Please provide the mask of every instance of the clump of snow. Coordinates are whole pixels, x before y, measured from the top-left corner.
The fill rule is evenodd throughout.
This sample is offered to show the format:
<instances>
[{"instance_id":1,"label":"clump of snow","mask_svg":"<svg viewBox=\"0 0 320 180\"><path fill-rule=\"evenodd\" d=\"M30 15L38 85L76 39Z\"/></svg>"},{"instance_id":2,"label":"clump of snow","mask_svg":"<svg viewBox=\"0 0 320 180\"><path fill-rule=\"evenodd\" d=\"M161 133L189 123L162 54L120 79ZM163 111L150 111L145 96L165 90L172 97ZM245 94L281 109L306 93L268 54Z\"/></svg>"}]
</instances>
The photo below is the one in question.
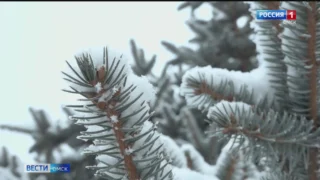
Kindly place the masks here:
<instances>
[{"instance_id":1,"label":"clump of snow","mask_svg":"<svg viewBox=\"0 0 320 180\"><path fill-rule=\"evenodd\" d=\"M186 72L183 77L181 87L180 89L181 95L185 96L186 100L189 105L195 105L197 106L201 104L199 101L204 101L198 97L203 94L197 95L194 94L195 89L189 83L191 79L195 79L198 83L205 81L212 91L214 91L220 87L222 82L232 82L233 86L231 87L228 83L229 88L225 90L226 96L230 94L230 93L239 94L243 92L243 88L247 89L248 93L253 93L253 103L258 104L266 95L270 99L274 99L274 95L275 91L271 87L268 76L267 75L269 71L264 63L260 63L259 68L255 69L250 72L230 71L226 69L216 68L212 68L211 66L201 67L196 67Z\"/></svg>"},{"instance_id":2,"label":"clump of snow","mask_svg":"<svg viewBox=\"0 0 320 180\"><path fill-rule=\"evenodd\" d=\"M164 150L169 156L172 162L173 166L175 166L181 168L187 168L187 160L179 146L169 137L164 135L161 135L160 138L161 141L164 145Z\"/></svg>"},{"instance_id":3,"label":"clump of snow","mask_svg":"<svg viewBox=\"0 0 320 180\"><path fill-rule=\"evenodd\" d=\"M114 86L112 89L112 95L114 95L119 89L119 87L118 86Z\"/></svg>"},{"instance_id":4,"label":"clump of snow","mask_svg":"<svg viewBox=\"0 0 320 180\"><path fill-rule=\"evenodd\" d=\"M119 121L117 116L116 115L112 115L110 118L112 123L117 123Z\"/></svg>"},{"instance_id":5,"label":"clump of snow","mask_svg":"<svg viewBox=\"0 0 320 180\"><path fill-rule=\"evenodd\" d=\"M96 92L98 93L103 89L101 83L99 81L95 86Z\"/></svg>"}]
</instances>

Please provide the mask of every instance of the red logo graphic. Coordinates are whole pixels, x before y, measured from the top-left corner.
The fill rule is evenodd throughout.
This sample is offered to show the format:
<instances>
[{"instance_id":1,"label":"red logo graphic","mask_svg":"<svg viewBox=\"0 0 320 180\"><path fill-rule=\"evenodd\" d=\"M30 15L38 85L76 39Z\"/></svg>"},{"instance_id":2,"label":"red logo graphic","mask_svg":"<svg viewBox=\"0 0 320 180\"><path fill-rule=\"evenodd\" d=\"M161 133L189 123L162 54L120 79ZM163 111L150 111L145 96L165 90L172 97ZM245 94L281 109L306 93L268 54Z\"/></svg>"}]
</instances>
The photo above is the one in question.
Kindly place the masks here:
<instances>
[{"instance_id":1,"label":"red logo graphic","mask_svg":"<svg viewBox=\"0 0 320 180\"><path fill-rule=\"evenodd\" d=\"M289 20L296 20L296 10L287 10L286 15L286 19Z\"/></svg>"}]
</instances>

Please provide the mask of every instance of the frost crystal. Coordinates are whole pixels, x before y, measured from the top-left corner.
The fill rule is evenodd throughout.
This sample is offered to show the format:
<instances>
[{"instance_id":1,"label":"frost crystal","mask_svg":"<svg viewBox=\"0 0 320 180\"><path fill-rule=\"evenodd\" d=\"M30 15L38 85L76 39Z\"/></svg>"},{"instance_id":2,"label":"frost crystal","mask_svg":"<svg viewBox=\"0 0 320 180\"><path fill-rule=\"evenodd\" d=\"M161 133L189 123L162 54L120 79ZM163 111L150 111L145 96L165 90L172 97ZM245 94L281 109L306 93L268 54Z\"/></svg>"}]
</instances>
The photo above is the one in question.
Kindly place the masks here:
<instances>
[{"instance_id":1,"label":"frost crystal","mask_svg":"<svg viewBox=\"0 0 320 180\"><path fill-rule=\"evenodd\" d=\"M114 94L120 89L116 86L114 86L112 89L112 94Z\"/></svg>"},{"instance_id":2,"label":"frost crystal","mask_svg":"<svg viewBox=\"0 0 320 180\"><path fill-rule=\"evenodd\" d=\"M95 86L96 92L100 92L102 89L101 83L99 81Z\"/></svg>"},{"instance_id":3,"label":"frost crystal","mask_svg":"<svg viewBox=\"0 0 320 180\"><path fill-rule=\"evenodd\" d=\"M116 123L118 122L118 117L114 115L113 115L110 117L111 121L111 122Z\"/></svg>"}]
</instances>

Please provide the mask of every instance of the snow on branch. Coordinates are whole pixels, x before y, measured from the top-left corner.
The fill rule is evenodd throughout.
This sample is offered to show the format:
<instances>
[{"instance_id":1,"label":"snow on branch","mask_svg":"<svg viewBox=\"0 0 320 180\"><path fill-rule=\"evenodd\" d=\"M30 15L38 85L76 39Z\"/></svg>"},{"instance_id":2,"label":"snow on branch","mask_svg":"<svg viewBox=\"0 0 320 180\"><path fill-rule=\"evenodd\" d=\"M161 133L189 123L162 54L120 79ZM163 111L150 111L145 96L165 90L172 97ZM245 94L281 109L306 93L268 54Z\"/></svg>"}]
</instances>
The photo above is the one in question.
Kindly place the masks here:
<instances>
[{"instance_id":1,"label":"snow on branch","mask_svg":"<svg viewBox=\"0 0 320 180\"><path fill-rule=\"evenodd\" d=\"M76 55L74 65L68 62L70 73L63 72L66 81L70 82L70 90L63 90L70 93L81 95L80 104L67 106L75 109L76 113L71 119L76 120L76 124L83 125L88 128L78 138L85 140L93 140L94 144L88 147L83 153L89 155L96 155L99 165L87 167L96 170L97 176L109 179L117 179L128 178L129 180L144 179L172 179L171 166L163 146L159 140L160 134L156 131L157 126L148 121L152 113L148 104L152 101L155 95L152 86L145 77L139 77L133 74L125 58L121 55L116 54L105 47L106 48L94 48L83 51Z\"/></svg>"},{"instance_id":2,"label":"snow on branch","mask_svg":"<svg viewBox=\"0 0 320 180\"><path fill-rule=\"evenodd\" d=\"M263 172L259 172L255 166L252 161L252 159L245 159L245 149L240 149L239 151L239 141L240 139L231 138L224 148L222 150L215 166L216 166L216 175L219 179L228 180L243 180L241 179L254 180L258 179L263 176Z\"/></svg>"},{"instance_id":3,"label":"snow on branch","mask_svg":"<svg viewBox=\"0 0 320 180\"><path fill-rule=\"evenodd\" d=\"M209 109L208 117L217 128L216 132L212 132L212 135L221 136L224 138L229 138L234 135L244 140L239 145L249 148L250 156L257 157L266 157L270 159L281 156L291 162L293 167L300 161L307 163L307 154L308 152L307 147L320 147L320 141L319 137L320 133L320 129L313 131L313 125L311 121L307 121L305 118L295 115L291 115L287 113L281 114L271 110L265 113L260 113L249 105L242 102L231 102L223 101ZM248 139L249 144L245 145L245 139ZM270 163L276 163L271 161L270 161Z\"/></svg>"},{"instance_id":4,"label":"snow on branch","mask_svg":"<svg viewBox=\"0 0 320 180\"><path fill-rule=\"evenodd\" d=\"M206 110L210 107L222 100L229 101L229 102L236 101L241 101L254 106L262 105L263 106L270 106L272 102L274 91L270 88L270 84L268 80L265 75L268 71L262 64L259 68L254 70L249 73L244 73L237 71L230 71L225 69L206 67L196 67L188 71L183 77L181 88L181 94L185 97L188 104L194 107L196 107L202 110Z\"/></svg>"},{"instance_id":5,"label":"snow on branch","mask_svg":"<svg viewBox=\"0 0 320 180\"><path fill-rule=\"evenodd\" d=\"M287 95L286 78L286 67L284 61L284 55L281 49L281 43L282 39L280 37L282 34L282 29L279 21L268 21L258 20L254 18L250 25L253 29L255 33L252 38L256 45L256 49L258 53L258 57L259 63L263 63L268 70L264 76L267 77L265 80L260 82L261 84L265 81L269 81L271 87L274 89L275 99L280 108L286 108ZM250 11L255 18L257 10L279 9L279 2L269 1L263 2L249 2L250 6L249 12Z\"/></svg>"},{"instance_id":6,"label":"snow on branch","mask_svg":"<svg viewBox=\"0 0 320 180\"><path fill-rule=\"evenodd\" d=\"M181 147L181 151L188 156L190 163L189 165L191 169L206 175L215 176L216 172L216 170L215 166L210 165L206 163L204 159L201 155L192 145L186 144Z\"/></svg>"}]
</instances>

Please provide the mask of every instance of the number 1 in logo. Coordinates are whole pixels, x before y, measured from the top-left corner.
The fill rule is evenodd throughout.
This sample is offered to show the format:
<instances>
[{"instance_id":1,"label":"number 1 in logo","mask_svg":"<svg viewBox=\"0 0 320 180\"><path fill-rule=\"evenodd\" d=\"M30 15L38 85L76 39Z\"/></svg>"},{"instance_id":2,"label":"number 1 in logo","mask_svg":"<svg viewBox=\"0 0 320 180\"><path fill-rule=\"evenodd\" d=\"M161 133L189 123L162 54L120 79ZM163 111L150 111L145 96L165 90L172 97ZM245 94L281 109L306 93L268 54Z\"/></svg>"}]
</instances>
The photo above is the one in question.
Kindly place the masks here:
<instances>
[{"instance_id":1,"label":"number 1 in logo","mask_svg":"<svg viewBox=\"0 0 320 180\"><path fill-rule=\"evenodd\" d=\"M286 16L287 15L286 19L289 20L296 20L296 10L287 10Z\"/></svg>"}]
</instances>

